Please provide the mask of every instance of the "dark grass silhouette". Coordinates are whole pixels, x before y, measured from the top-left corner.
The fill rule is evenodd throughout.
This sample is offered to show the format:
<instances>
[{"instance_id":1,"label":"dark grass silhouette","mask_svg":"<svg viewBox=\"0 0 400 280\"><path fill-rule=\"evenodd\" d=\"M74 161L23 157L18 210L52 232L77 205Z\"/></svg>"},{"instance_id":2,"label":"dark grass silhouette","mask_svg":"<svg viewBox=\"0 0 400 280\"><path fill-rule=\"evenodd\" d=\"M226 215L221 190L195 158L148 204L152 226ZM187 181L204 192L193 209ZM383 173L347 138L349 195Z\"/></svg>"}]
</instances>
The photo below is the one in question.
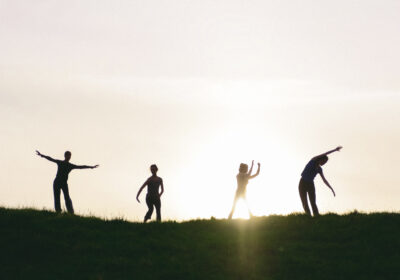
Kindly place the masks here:
<instances>
[{"instance_id":1,"label":"dark grass silhouette","mask_svg":"<svg viewBox=\"0 0 400 280\"><path fill-rule=\"evenodd\" d=\"M256 218L248 221L238 220L199 220L180 223L171 222L143 224L139 223L131 223L120 220L105 221L97 218L87 218L65 214L56 214L48 211L22 210L0 209L0 252L1 279L181 279L333 279L399 279L400 267L400 214L378 213L369 215L354 213L342 216L331 214L313 218L302 215L276 216Z\"/></svg>"}]
</instances>

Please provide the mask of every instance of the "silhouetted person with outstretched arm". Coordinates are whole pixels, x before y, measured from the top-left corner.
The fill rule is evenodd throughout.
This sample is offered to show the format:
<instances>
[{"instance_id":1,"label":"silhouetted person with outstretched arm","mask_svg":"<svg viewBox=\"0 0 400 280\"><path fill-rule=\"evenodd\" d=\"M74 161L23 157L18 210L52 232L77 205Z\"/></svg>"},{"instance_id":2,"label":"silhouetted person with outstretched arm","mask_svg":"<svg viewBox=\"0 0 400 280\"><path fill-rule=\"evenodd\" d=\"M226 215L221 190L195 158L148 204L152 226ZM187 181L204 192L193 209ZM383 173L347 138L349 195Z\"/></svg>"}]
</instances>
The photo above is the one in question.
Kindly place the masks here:
<instances>
[{"instance_id":1,"label":"silhouetted person with outstretched arm","mask_svg":"<svg viewBox=\"0 0 400 280\"><path fill-rule=\"evenodd\" d=\"M159 223L161 220L161 202L160 198L164 192L163 179L157 176L158 167L154 163L150 168L152 176L147 179L141 187L137 194L136 199L140 204L139 196L143 189L147 186L146 203L148 207L148 210L144 218L144 222L152 218L151 217L155 206L156 210L157 220ZM159 190L161 185L161 193Z\"/></svg>"},{"instance_id":2,"label":"silhouetted person with outstretched arm","mask_svg":"<svg viewBox=\"0 0 400 280\"><path fill-rule=\"evenodd\" d=\"M238 199L242 198L245 202L249 213L250 218L251 217L253 216L249 208L246 197L246 190L249 179L252 179L259 175L260 169L260 163L258 163L258 168L256 174L252 175L251 175L254 163L254 161L252 161L251 167L249 171L248 170L248 165L243 163L241 163L239 168L239 172L236 177L237 179L237 188L233 204L232 209L229 215L228 219L231 219L235 210L236 204L238 200Z\"/></svg>"},{"instance_id":3,"label":"silhouetted person with outstretched arm","mask_svg":"<svg viewBox=\"0 0 400 280\"><path fill-rule=\"evenodd\" d=\"M65 160L58 160L42 154L38 151L36 151L37 155L48 160L53 162L57 164L58 168L57 172L56 177L53 184L54 197L55 211L59 213L61 211L60 200L60 196L61 190L63 191L66 207L68 212L72 214L74 213L74 211L71 198L70 198L67 181L69 173L74 169L91 169L96 168L100 165L91 166L81 165L82 166L72 164L69 162L72 154L69 150L64 153Z\"/></svg>"},{"instance_id":4,"label":"silhouetted person with outstretched arm","mask_svg":"<svg viewBox=\"0 0 400 280\"><path fill-rule=\"evenodd\" d=\"M302 204L305 211L307 215L312 216L308 204L307 196L309 198L313 213L314 216L318 216L319 212L316 203L316 199L314 179L319 173L323 181L331 190L335 197L335 192L326 179L324 175L321 167L329 160L327 155L337 151L340 151L343 147L339 146L332 150L320 155L313 157L308 163L303 170L299 184L299 192Z\"/></svg>"}]
</instances>

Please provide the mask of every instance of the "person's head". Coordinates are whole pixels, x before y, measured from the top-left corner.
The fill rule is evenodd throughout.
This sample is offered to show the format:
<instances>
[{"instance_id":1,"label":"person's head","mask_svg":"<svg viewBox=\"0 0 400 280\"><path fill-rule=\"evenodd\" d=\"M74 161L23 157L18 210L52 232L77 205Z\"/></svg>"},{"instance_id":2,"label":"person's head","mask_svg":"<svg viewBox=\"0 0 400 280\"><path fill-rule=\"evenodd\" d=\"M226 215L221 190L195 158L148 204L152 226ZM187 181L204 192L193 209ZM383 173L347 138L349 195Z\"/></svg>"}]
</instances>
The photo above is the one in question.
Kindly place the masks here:
<instances>
[{"instance_id":1,"label":"person's head","mask_svg":"<svg viewBox=\"0 0 400 280\"><path fill-rule=\"evenodd\" d=\"M241 163L239 168L239 172L242 173L247 173L248 171L248 165L243 163Z\"/></svg>"},{"instance_id":2,"label":"person's head","mask_svg":"<svg viewBox=\"0 0 400 280\"><path fill-rule=\"evenodd\" d=\"M157 175L156 174L158 170L158 168L156 164L152 164L150 167L150 170L153 175Z\"/></svg>"},{"instance_id":3,"label":"person's head","mask_svg":"<svg viewBox=\"0 0 400 280\"><path fill-rule=\"evenodd\" d=\"M322 166L327 163L328 159L328 156L324 155L325 156L321 156L318 160L318 164L321 166Z\"/></svg>"},{"instance_id":4,"label":"person's head","mask_svg":"<svg viewBox=\"0 0 400 280\"><path fill-rule=\"evenodd\" d=\"M71 158L71 154L72 155L70 151L66 151L64 154L65 160L66 161L68 162Z\"/></svg>"}]
</instances>

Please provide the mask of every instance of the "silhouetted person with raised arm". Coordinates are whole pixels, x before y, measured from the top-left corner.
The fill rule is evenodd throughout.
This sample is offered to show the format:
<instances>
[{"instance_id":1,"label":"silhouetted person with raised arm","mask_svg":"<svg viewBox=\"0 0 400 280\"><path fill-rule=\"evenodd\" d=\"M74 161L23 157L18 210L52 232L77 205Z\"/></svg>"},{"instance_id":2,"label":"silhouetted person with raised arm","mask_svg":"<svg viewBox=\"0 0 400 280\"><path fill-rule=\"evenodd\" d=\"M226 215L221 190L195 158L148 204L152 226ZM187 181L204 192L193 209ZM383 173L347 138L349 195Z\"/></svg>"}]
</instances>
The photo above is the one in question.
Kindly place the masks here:
<instances>
[{"instance_id":1,"label":"silhouetted person with raised arm","mask_svg":"<svg viewBox=\"0 0 400 280\"><path fill-rule=\"evenodd\" d=\"M313 213L314 216L318 216L319 212L316 203L316 199L314 179L319 173L323 181L332 191L335 197L335 192L326 179L324 175L321 167L329 160L327 155L337 151L340 151L343 147L339 146L332 150L320 155L313 157L308 163L303 170L299 184L299 192L302 204L305 211L307 215L312 216L308 204L307 196L309 198Z\"/></svg>"},{"instance_id":2,"label":"silhouetted person with raised arm","mask_svg":"<svg viewBox=\"0 0 400 280\"><path fill-rule=\"evenodd\" d=\"M148 210L144 218L144 222L152 218L151 217L155 206L156 210L157 220L159 223L161 220L161 202L160 198L164 192L163 179L157 176L158 167L154 163L150 168L152 176L147 179L144 183L139 190L137 194L136 200L140 203L139 196L143 189L147 186L146 203L148 207ZM161 193L159 190L161 185Z\"/></svg>"},{"instance_id":3,"label":"silhouetted person with raised arm","mask_svg":"<svg viewBox=\"0 0 400 280\"><path fill-rule=\"evenodd\" d=\"M69 150L64 153L65 160L58 160L42 154L38 151L36 151L37 155L48 160L53 162L57 164L58 168L57 172L56 177L53 184L54 197L55 211L59 213L61 211L60 200L60 196L61 190L63 191L65 202L66 207L68 212L72 214L74 213L74 211L71 198L70 198L67 181L69 173L74 169L91 169L96 168L100 165L91 166L81 165L74 165L69 162L72 154Z\"/></svg>"},{"instance_id":4,"label":"silhouetted person with raised arm","mask_svg":"<svg viewBox=\"0 0 400 280\"><path fill-rule=\"evenodd\" d=\"M256 174L252 175L251 174L253 169L254 161L252 161L251 167L249 171L248 170L248 165L243 163L241 163L239 168L239 172L236 177L237 179L237 188L232 208L228 218L231 219L235 210L236 204L238 200L238 199L242 198L245 202L249 213L250 218L251 217L253 216L249 208L246 197L246 190L249 179L252 179L259 175L260 169L260 163L258 163L258 168Z\"/></svg>"}]
</instances>

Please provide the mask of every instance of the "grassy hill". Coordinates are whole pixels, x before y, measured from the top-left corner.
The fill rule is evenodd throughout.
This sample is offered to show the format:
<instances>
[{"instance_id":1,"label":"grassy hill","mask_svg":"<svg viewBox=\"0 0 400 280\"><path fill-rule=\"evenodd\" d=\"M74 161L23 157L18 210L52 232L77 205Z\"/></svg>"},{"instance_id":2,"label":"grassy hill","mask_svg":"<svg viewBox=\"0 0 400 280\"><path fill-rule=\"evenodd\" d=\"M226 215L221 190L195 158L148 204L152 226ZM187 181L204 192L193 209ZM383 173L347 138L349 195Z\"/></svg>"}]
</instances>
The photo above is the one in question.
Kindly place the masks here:
<instances>
[{"instance_id":1,"label":"grassy hill","mask_svg":"<svg viewBox=\"0 0 400 280\"><path fill-rule=\"evenodd\" d=\"M275 216L255 218L249 221L233 220L199 220L180 223L171 222L143 224L126 222L119 220L105 221L100 219L66 215L58 215L53 212L29 210L15 210L0 208L0 279L185 279L328 279L400 279L400 214L380 213L366 215L355 213L342 216L332 214L322 216L316 219L301 215Z\"/></svg>"}]
</instances>

